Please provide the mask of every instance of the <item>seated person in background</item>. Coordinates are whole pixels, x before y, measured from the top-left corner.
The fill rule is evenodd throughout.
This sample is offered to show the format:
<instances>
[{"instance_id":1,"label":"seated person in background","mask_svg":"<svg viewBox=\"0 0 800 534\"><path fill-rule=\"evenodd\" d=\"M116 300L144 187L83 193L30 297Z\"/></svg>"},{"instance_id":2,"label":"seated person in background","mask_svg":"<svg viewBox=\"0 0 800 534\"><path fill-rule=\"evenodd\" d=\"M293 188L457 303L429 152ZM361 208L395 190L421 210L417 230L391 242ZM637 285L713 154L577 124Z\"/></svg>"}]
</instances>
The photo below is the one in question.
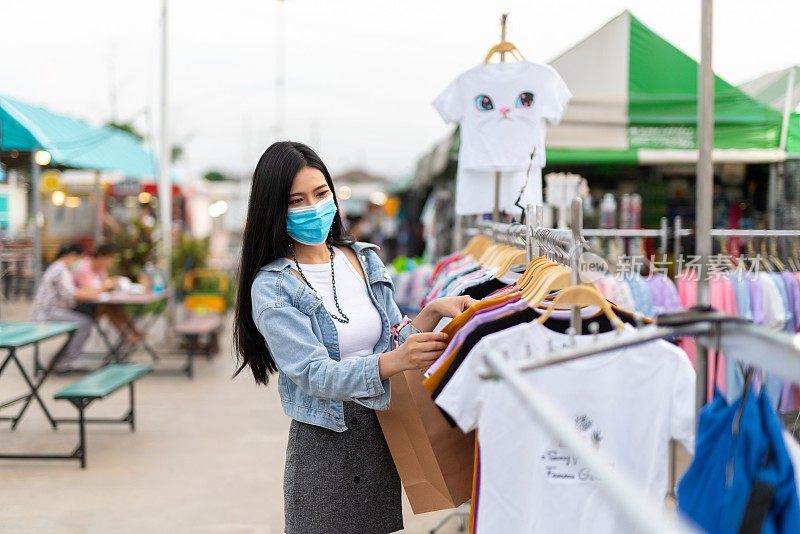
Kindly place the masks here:
<instances>
[{"instance_id":1,"label":"seated person in background","mask_svg":"<svg viewBox=\"0 0 800 534\"><path fill-rule=\"evenodd\" d=\"M91 288L103 291L109 291L116 288L116 281L108 277L108 271L114 263L117 250L113 244L103 244L98 246L91 256L84 258L74 273L74 283L79 288ZM120 336L125 338L126 342L136 341L142 339L142 333L133 327L127 316L126 309L122 306L90 303L79 303L75 308L75 310L93 317L99 318L103 316L107 316L118 332Z\"/></svg>"},{"instance_id":2,"label":"seated person in background","mask_svg":"<svg viewBox=\"0 0 800 534\"><path fill-rule=\"evenodd\" d=\"M55 370L65 371L78 368L77 361L84 345L91 332L92 319L86 315L75 310L76 302L96 299L103 290L98 288L75 288L72 271L81 259L84 249L79 244L69 243L61 246L54 261L49 265L42 277L35 296L32 309L32 319L39 321L69 321L77 323L80 327L73 333Z\"/></svg>"}]
</instances>

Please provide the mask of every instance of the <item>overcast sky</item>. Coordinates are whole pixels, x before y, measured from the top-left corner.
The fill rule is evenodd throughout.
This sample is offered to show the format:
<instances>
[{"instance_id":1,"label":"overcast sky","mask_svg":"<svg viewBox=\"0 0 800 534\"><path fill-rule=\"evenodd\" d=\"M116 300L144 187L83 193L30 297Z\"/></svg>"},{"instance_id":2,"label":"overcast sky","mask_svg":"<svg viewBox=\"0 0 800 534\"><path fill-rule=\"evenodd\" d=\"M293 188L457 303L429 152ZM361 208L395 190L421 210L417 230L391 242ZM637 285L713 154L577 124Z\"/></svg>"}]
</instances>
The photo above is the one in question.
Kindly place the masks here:
<instances>
[{"instance_id":1,"label":"overcast sky","mask_svg":"<svg viewBox=\"0 0 800 534\"><path fill-rule=\"evenodd\" d=\"M529 60L547 62L625 9L690 55L699 57L700 0L403 0L286 0L279 8L277 0L170 0L170 103L174 137L186 147L184 170L192 173L214 168L250 173L259 155L275 139L277 10L283 9L286 53L286 126L282 137L311 143L336 172L358 165L397 178L411 172L416 158L449 131L429 103L455 75L481 61L487 49L499 39L499 14L510 11L508 36ZM157 126L161 0L4 0L0 2L0 92L95 122L132 119L147 133ZM800 16L800 0L718 0L715 4L715 71L735 84L800 61L797 27Z\"/></svg>"}]
</instances>

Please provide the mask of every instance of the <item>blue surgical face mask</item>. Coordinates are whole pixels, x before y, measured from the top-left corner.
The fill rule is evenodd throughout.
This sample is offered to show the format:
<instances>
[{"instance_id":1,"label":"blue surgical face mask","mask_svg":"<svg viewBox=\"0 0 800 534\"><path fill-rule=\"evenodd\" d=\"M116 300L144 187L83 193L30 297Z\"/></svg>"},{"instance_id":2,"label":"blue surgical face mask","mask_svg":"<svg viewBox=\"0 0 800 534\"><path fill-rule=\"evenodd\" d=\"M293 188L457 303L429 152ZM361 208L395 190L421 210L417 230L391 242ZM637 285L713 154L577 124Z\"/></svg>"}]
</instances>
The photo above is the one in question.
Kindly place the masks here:
<instances>
[{"instance_id":1,"label":"blue surgical face mask","mask_svg":"<svg viewBox=\"0 0 800 534\"><path fill-rule=\"evenodd\" d=\"M287 232L292 238L300 243L308 245L318 245L324 243L330 231L337 208L332 194L315 205L289 209L287 217Z\"/></svg>"}]
</instances>

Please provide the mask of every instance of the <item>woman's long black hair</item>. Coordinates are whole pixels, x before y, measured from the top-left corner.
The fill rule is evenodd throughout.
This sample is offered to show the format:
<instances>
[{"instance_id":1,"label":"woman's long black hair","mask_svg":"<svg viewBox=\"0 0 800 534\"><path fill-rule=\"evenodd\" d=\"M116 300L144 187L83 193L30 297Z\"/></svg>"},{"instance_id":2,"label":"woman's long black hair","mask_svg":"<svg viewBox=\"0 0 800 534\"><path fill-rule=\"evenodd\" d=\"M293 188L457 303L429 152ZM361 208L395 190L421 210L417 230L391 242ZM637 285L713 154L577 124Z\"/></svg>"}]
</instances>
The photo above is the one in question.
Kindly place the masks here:
<instances>
[{"instance_id":1,"label":"woman's long black hair","mask_svg":"<svg viewBox=\"0 0 800 534\"><path fill-rule=\"evenodd\" d=\"M234 376L249 366L256 382L267 385L270 375L278 371L275 362L252 316L251 287L259 269L274 260L290 256L290 238L287 232L287 217L289 197L293 181L298 172L305 167L317 169L323 174L338 207L338 203L330 173L318 155L308 146L295 142L277 142L270 146L261 157L254 171L243 237L233 331L234 349L240 366ZM353 241L346 234L340 215L337 210L326 242L332 245L346 246Z\"/></svg>"}]
</instances>

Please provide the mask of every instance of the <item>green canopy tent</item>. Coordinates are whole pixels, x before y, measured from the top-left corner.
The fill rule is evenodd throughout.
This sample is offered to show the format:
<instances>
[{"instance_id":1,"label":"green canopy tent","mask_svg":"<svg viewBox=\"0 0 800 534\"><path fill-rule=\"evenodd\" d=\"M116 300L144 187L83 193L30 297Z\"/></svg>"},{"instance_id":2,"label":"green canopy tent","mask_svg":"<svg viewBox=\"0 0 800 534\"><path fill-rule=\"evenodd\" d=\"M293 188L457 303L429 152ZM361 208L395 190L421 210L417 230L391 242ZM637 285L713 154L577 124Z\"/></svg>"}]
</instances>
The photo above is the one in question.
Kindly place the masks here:
<instances>
[{"instance_id":1,"label":"green canopy tent","mask_svg":"<svg viewBox=\"0 0 800 534\"><path fill-rule=\"evenodd\" d=\"M698 63L650 29L626 10L550 63L562 76L575 95L560 126L548 130L548 164L628 164L695 163L697 156L697 115ZM800 152L800 124L796 113L791 119L785 151L779 145L783 120L782 113L756 99L719 77L715 77L715 97L714 160L721 162L772 162L785 160L788 153Z\"/></svg>"},{"instance_id":2,"label":"green canopy tent","mask_svg":"<svg viewBox=\"0 0 800 534\"><path fill-rule=\"evenodd\" d=\"M794 65L790 67L766 74L739 86L743 91L755 99L781 112L784 120L781 143L790 153L789 157L793 159L800 159L800 146L798 146L796 133L800 128L800 66Z\"/></svg>"},{"instance_id":3,"label":"green canopy tent","mask_svg":"<svg viewBox=\"0 0 800 534\"><path fill-rule=\"evenodd\" d=\"M573 98L561 123L547 130L547 165L652 165L678 163L694 164L697 159L697 118L698 66L696 61L649 28L627 10L550 62L571 89ZM786 147L780 147L781 128L784 122L781 111L716 76L715 81L715 101L714 158L715 162L770 163L800 156L800 114L794 112L788 117ZM444 169L443 165L424 167L422 183L430 183L431 171ZM424 157L430 162L433 155L442 151L442 142ZM458 134L457 129L449 140L457 155Z\"/></svg>"}]
</instances>

